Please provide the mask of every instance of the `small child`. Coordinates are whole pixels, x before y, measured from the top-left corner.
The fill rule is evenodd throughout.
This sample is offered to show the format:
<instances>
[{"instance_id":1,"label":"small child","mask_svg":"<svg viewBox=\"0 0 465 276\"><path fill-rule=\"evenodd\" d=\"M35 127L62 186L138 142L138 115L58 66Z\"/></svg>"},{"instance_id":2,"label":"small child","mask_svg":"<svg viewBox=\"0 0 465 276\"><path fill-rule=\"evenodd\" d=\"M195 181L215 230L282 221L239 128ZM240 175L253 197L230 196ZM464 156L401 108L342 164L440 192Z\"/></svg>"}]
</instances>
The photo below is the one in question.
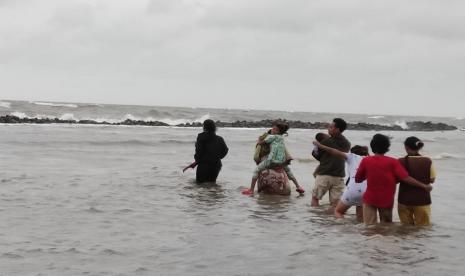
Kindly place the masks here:
<instances>
[{"instance_id":1,"label":"small child","mask_svg":"<svg viewBox=\"0 0 465 276\"><path fill-rule=\"evenodd\" d=\"M315 140L319 143L331 137L327 134L322 132L320 132L315 135ZM314 147L312 151L312 155L315 159L319 161L320 159L320 154L321 152L318 146L316 145L314 145ZM316 177L316 173L318 169L318 166L317 166L314 171L313 176Z\"/></svg>"},{"instance_id":2,"label":"small child","mask_svg":"<svg viewBox=\"0 0 465 276\"><path fill-rule=\"evenodd\" d=\"M266 144L270 144L270 152L267 158L259 163L254 172L250 189L243 190L243 194L253 194L256 183L261 172L267 169L277 166L282 166L286 173L289 179L293 181L296 186L298 192L302 194L306 191L299 185L297 180L291 171L288 166L288 162L284 140L283 135L287 134L287 130L289 129L289 125L282 123L275 123L271 130L271 134L267 135L265 139L259 139L258 144L262 145Z\"/></svg>"}]
</instances>

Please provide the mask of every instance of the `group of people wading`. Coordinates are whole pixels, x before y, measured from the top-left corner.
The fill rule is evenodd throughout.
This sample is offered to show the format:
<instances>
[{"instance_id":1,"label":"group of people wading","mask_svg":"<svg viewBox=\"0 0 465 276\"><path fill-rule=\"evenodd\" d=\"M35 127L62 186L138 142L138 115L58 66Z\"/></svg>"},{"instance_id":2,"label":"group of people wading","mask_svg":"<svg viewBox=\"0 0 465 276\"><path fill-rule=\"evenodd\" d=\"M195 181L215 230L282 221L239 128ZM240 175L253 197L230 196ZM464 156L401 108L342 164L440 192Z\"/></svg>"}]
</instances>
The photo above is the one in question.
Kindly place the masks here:
<instances>
[{"instance_id":1,"label":"group of people wading","mask_svg":"<svg viewBox=\"0 0 465 276\"><path fill-rule=\"evenodd\" d=\"M431 198L430 194L436 175L431 159L420 155L424 143L416 137L408 137L404 142L406 156L399 159L386 156L391 144L390 138L382 134L375 134L370 141L371 156L367 146L356 145L351 148L351 144L343 134L348 125L342 118L335 118L328 128L328 133L318 133L315 138L312 156L320 162L314 173L315 183L312 192L311 206L318 206L323 197L328 193L330 203L337 218L342 218L350 207L355 206L358 220L368 225L376 224L378 220L384 223L391 223L397 183L400 183L398 198L398 212L401 223L411 225L426 226L431 224ZM254 171L249 189L241 191L246 195L254 195L256 184L259 192L286 195L290 194L289 178L295 185L297 192L303 196L305 192L289 168L292 158L287 150L284 142L289 126L283 122L275 122L270 130L259 137L254 157L257 166ZM222 166L221 160L228 154L228 148L223 138L217 135L214 121L206 120L203 125L205 131L199 134L196 142L195 161L183 170L197 167L196 176L197 183L215 182ZM347 164L348 177L346 181L346 164Z\"/></svg>"}]
</instances>

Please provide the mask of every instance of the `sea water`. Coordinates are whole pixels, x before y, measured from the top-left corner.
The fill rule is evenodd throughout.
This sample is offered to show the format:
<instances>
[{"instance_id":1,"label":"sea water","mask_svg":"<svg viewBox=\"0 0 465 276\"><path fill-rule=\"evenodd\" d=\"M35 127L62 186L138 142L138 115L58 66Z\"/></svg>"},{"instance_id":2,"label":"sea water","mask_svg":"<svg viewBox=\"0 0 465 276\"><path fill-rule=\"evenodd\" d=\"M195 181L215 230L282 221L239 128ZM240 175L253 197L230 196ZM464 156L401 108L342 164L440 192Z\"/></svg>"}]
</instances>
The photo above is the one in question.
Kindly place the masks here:
<instances>
[{"instance_id":1,"label":"sea water","mask_svg":"<svg viewBox=\"0 0 465 276\"><path fill-rule=\"evenodd\" d=\"M290 197L262 196L247 197L241 194L242 189L248 187L255 166L252 157L256 139L266 129L219 129L218 134L224 137L230 149L216 185L198 185L194 183L195 173L192 169L183 174L181 169L192 161L196 136L201 130L193 128L121 126L61 125L0 125L0 275L337 275L462 275L465 271L463 255L465 251L465 210L463 206L465 169L465 133L460 131L440 132L384 132L392 138L392 148L388 155L399 157L404 155L402 143L408 135L415 135L426 141L423 154L432 158L438 175L432 194L432 226L426 228L402 227L394 211L394 225L369 228L357 223L353 210L343 219L335 219L328 211L327 198L319 208L310 207L311 191L314 181L312 173L318 163L311 158L312 142L317 130L290 130L286 143L295 160L290 167L307 192L302 198L294 191ZM344 134L354 144L367 145L375 132L349 131ZM72 106L61 107L37 105L38 108L59 109L80 109ZM12 112L15 104L11 103L6 112Z\"/></svg>"}]
</instances>

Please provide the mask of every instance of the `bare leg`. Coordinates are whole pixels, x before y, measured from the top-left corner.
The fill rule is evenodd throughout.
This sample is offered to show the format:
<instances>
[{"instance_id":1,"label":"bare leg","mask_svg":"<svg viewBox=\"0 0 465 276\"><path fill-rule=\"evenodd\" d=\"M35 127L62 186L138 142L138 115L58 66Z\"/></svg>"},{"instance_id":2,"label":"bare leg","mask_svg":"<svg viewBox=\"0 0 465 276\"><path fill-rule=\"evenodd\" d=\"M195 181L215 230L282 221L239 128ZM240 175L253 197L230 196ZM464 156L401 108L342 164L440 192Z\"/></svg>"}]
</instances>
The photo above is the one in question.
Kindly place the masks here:
<instances>
[{"instance_id":1,"label":"bare leg","mask_svg":"<svg viewBox=\"0 0 465 276\"><path fill-rule=\"evenodd\" d=\"M315 197L312 197L311 206L314 207L318 207L319 205L319 199Z\"/></svg>"},{"instance_id":2,"label":"bare leg","mask_svg":"<svg viewBox=\"0 0 465 276\"><path fill-rule=\"evenodd\" d=\"M344 215L351 206L347 205L346 205L340 201L339 201L335 208L334 214L336 218L344 218Z\"/></svg>"},{"instance_id":3,"label":"bare leg","mask_svg":"<svg viewBox=\"0 0 465 276\"><path fill-rule=\"evenodd\" d=\"M259 178L254 178L256 177L252 178L250 190L253 192L257 181L258 179Z\"/></svg>"},{"instance_id":4,"label":"bare leg","mask_svg":"<svg viewBox=\"0 0 465 276\"><path fill-rule=\"evenodd\" d=\"M361 223L363 222L363 207L361 206L356 206L356 211L357 221Z\"/></svg>"}]
</instances>

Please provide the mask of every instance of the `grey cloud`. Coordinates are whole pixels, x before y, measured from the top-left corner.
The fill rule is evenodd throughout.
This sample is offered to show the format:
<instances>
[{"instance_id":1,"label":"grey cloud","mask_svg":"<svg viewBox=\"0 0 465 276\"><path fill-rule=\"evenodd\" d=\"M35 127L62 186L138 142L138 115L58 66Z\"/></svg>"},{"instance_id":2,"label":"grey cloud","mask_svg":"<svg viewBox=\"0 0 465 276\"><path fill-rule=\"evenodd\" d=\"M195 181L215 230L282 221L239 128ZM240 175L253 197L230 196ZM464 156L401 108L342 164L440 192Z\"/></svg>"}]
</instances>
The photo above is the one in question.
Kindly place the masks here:
<instances>
[{"instance_id":1,"label":"grey cloud","mask_svg":"<svg viewBox=\"0 0 465 276\"><path fill-rule=\"evenodd\" d=\"M0 7L0 81L2 91L12 91L10 95L31 89L42 95L63 96L62 102L71 94L75 101L77 97L106 99L105 92L116 91L123 93L118 99L124 101L124 91L132 91L131 98L149 101L152 97L171 105L181 98L185 99L184 104L196 105L196 95L186 97L187 93L219 93L217 99L211 102L211 106L219 106L223 97L238 108L244 103L233 99L239 95L244 96L254 93L278 95L284 90L289 97L302 99L297 103L282 107L277 102L269 101L270 108L287 108L305 109L312 101L304 99L318 96L322 102L330 102L335 94L342 99L339 108L356 112L356 108L344 105L354 97L367 99L365 110L373 110L373 92L387 103L383 108L390 109L389 105L409 111L408 104L399 103L385 95L408 95L409 101L428 93L435 95L439 91L456 95L463 89L465 50L462 43L463 27L461 13L465 5L458 1L449 1L446 5L431 1L331 0L319 1L287 0L226 1L214 0L135 0L130 2L111 0L88 1L82 0L65 1L53 0L44 2L30 0L29 4ZM169 91L165 94L153 96L150 91ZM428 102L428 108L439 102L436 98ZM61 93L63 85L73 93ZM322 104L320 108L331 108L331 104Z\"/></svg>"}]
</instances>

